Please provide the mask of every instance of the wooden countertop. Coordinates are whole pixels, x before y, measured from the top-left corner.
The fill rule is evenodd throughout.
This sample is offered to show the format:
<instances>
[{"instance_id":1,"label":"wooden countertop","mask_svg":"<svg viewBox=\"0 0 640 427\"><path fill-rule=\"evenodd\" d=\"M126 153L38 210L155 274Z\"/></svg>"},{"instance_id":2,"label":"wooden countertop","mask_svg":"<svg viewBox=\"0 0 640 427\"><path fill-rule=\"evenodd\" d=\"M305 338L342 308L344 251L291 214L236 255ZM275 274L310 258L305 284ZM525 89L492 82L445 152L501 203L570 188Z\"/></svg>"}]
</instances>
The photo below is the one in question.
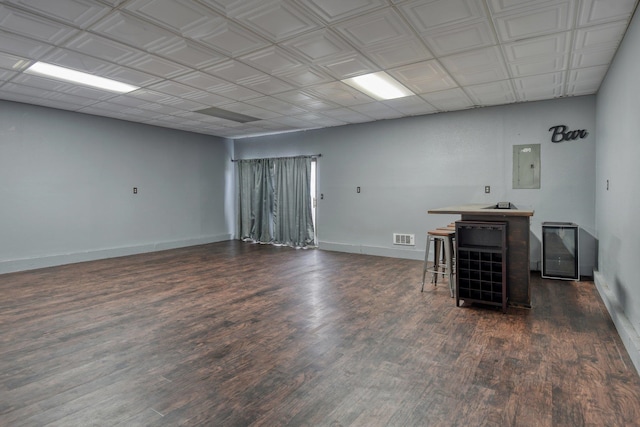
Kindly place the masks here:
<instances>
[{"instance_id":1,"label":"wooden countertop","mask_svg":"<svg viewBox=\"0 0 640 427\"><path fill-rule=\"evenodd\" d=\"M495 204L465 204L467 205L462 205L439 208L427 210L429 214L471 214L476 215L499 216L533 216L534 212L533 210L519 209L495 209Z\"/></svg>"}]
</instances>

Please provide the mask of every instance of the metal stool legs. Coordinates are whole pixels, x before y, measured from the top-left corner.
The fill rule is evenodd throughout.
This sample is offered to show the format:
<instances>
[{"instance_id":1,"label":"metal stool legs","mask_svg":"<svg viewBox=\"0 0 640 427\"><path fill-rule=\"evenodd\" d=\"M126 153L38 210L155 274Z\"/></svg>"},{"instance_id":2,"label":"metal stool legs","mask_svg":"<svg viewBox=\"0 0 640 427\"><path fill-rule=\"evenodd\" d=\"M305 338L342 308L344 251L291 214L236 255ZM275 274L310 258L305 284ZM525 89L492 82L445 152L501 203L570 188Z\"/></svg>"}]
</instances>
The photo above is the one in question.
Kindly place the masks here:
<instances>
[{"instance_id":1,"label":"metal stool legs","mask_svg":"<svg viewBox=\"0 0 640 427\"><path fill-rule=\"evenodd\" d=\"M423 292L427 272L432 273L432 277L431 281L436 287L438 275L448 276L450 292L450 296L454 297L454 266L453 261L454 257L453 253L452 238L455 233L444 230L433 230L428 232L424 263L423 268L422 283L421 292ZM434 243L434 262L432 268L429 268L428 263L430 243L432 240ZM440 261L440 247L443 247L444 259Z\"/></svg>"}]
</instances>

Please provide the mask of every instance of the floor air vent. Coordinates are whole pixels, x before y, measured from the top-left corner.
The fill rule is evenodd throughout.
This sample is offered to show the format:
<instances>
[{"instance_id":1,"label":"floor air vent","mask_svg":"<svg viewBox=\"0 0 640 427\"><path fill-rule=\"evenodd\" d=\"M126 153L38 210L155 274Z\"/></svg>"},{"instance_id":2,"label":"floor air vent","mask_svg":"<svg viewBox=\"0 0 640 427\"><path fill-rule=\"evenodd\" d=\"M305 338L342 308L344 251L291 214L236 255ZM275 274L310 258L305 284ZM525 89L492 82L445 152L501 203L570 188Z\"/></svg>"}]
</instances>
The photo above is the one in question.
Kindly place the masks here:
<instances>
[{"instance_id":1,"label":"floor air vent","mask_svg":"<svg viewBox=\"0 0 640 427\"><path fill-rule=\"evenodd\" d=\"M415 246L415 235L413 234L404 234L394 233L393 236L393 244L398 245Z\"/></svg>"}]
</instances>

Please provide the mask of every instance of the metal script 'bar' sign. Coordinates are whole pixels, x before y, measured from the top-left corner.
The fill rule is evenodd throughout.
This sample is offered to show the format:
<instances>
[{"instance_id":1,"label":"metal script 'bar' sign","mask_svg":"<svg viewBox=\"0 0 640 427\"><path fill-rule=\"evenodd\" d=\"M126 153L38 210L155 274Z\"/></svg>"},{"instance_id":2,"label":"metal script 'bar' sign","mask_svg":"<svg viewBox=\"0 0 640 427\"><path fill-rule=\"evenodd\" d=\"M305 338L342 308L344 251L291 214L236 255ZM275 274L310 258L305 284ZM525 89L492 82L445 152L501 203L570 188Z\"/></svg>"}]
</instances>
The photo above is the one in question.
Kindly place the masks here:
<instances>
[{"instance_id":1,"label":"metal script 'bar' sign","mask_svg":"<svg viewBox=\"0 0 640 427\"><path fill-rule=\"evenodd\" d=\"M551 142L556 143L584 138L588 136L587 130L575 130L569 131L567 126L563 125L557 125L549 128L549 132L553 132L551 138Z\"/></svg>"}]
</instances>

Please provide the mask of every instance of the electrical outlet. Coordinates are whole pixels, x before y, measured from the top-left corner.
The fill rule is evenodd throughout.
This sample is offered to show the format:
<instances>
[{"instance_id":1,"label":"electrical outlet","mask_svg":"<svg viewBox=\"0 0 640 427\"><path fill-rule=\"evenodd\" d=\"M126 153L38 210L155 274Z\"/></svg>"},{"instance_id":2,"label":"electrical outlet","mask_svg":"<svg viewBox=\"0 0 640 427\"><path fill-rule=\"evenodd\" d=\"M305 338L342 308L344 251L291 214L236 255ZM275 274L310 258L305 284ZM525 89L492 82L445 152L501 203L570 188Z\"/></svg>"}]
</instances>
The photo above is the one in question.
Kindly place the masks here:
<instances>
[{"instance_id":1,"label":"electrical outlet","mask_svg":"<svg viewBox=\"0 0 640 427\"><path fill-rule=\"evenodd\" d=\"M137 194L138 193L138 189L137 187L133 187L133 194Z\"/></svg>"},{"instance_id":2,"label":"electrical outlet","mask_svg":"<svg viewBox=\"0 0 640 427\"><path fill-rule=\"evenodd\" d=\"M358 194L359 193L361 192L361 188L358 186L356 190Z\"/></svg>"},{"instance_id":3,"label":"electrical outlet","mask_svg":"<svg viewBox=\"0 0 640 427\"><path fill-rule=\"evenodd\" d=\"M486 193L490 193L490 185L489 187L488 185L484 187L485 194Z\"/></svg>"}]
</instances>

